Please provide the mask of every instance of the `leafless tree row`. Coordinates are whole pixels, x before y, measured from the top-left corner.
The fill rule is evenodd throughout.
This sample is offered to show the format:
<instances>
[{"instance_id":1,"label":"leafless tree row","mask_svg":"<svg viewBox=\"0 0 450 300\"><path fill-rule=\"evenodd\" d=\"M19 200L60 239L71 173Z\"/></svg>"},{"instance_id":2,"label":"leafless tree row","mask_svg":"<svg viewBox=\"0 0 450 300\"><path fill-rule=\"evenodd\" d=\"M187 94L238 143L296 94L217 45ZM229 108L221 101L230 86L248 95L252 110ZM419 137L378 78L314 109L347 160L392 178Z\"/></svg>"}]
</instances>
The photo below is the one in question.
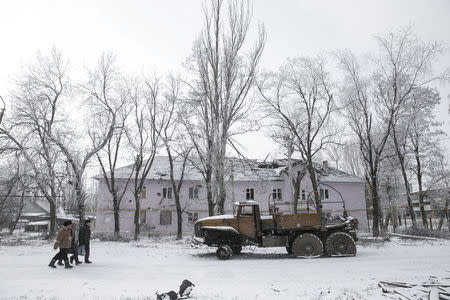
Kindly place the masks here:
<instances>
[{"instance_id":1,"label":"leafless tree row","mask_svg":"<svg viewBox=\"0 0 450 300\"><path fill-rule=\"evenodd\" d=\"M410 187L413 181L418 187L423 226L427 226L423 201L428 189L449 181L448 166L439 148L440 131L433 112L440 100L439 93L430 85L438 80L448 80L448 73L436 74L431 67L443 50L440 44L422 42L408 29L375 38L378 49L364 59L347 50L328 56L290 58L276 71L260 72L258 68L266 42L266 33L263 25L256 26L254 43L248 43L251 30L252 9L249 2L213 0L204 4L204 24L180 75L127 76L119 69L114 54L103 54L82 80L74 81L69 75L69 63L56 48L47 55L38 54L16 79L7 110L2 98L0 112L0 152L14 164L8 164L12 176L1 184L1 211L8 211L7 206L21 207L19 195L38 193L49 203L51 217L50 234L55 232L56 210L68 186L73 191L75 211L81 221L85 219L87 197L86 170L91 163L98 164L110 198L114 216L114 232L117 238L120 233L120 213L126 191L132 190L134 201L134 236L137 240L140 233L141 199L156 155L163 152L169 157L170 179L177 213L178 239L182 237L182 215L186 209L179 198L188 164L202 174L206 186L209 215L222 214L227 197L225 188L230 176L226 156L233 152L240 154L235 137L252 129L255 103L265 115L263 124L268 135L287 152L290 160L294 157L301 158L305 166L304 171L289 175L292 191L290 196L296 214L302 177L308 176L312 185L315 207L320 214L322 207L316 161L323 157L329 157L339 166L354 175L364 177L373 210L373 235L380 235L382 206L380 186L386 187L394 175L402 181L411 218L416 227ZM132 161L132 170L126 179L116 174L116 168L127 158ZM338 64L344 79L339 81L332 76L331 65L335 60ZM12 224L17 213L4 213ZM14 202L7 201L12 193L16 196Z\"/></svg>"}]
</instances>

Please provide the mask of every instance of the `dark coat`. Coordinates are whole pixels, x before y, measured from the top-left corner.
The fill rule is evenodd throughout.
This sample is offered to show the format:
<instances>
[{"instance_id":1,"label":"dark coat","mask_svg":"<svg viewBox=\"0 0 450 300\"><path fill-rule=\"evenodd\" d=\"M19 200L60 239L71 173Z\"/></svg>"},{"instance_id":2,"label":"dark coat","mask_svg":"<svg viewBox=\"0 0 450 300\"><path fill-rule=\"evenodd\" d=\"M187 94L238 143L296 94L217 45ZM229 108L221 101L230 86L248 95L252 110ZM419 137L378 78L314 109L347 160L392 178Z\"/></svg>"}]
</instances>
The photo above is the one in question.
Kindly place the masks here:
<instances>
[{"instance_id":1,"label":"dark coat","mask_svg":"<svg viewBox=\"0 0 450 300\"><path fill-rule=\"evenodd\" d=\"M86 226L81 227L79 231L79 245L83 245L88 246L90 241L91 235L91 231L90 227L85 225Z\"/></svg>"}]
</instances>

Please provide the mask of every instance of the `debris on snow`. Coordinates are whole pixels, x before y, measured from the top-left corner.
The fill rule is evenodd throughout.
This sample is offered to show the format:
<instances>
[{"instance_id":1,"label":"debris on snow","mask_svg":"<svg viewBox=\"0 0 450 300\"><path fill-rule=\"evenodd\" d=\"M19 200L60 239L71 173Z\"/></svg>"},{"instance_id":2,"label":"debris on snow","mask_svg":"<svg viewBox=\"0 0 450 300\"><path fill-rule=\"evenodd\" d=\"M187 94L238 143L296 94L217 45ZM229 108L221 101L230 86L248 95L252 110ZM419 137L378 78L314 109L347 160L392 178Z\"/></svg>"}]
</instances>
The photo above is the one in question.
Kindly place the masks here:
<instances>
[{"instance_id":1,"label":"debris on snow","mask_svg":"<svg viewBox=\"0 0 450 300\"><path fill-rule=\"evenodd\" d=\"M380 281L378 284L384 294L391 294L396 295L396 298L414 300L412 299L435 300L446 299L450 299L450 282L441 282L438 278L434 276L429 276L428 282L424 282L419 284L415 283L409 283L386 281ZM442 278L445 280L448 278Z\"/></svg>"}]
</instances>

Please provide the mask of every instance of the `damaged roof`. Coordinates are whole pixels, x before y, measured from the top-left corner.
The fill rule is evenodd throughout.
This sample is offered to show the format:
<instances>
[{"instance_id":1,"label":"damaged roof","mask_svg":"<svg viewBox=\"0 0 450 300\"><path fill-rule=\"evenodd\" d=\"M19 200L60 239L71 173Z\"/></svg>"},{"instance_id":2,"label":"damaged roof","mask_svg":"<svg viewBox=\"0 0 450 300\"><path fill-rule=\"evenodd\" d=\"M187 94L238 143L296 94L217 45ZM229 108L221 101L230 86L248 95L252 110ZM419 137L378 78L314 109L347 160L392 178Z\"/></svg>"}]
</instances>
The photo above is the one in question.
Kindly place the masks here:
<instances>
[{"instance_id":1,"label":"damaged roof","mask_svg":"<svg viewBox=\"0 0 450 300\"><path fill-rule=\"evenodd\" d=\"M288 164L286 159L281 159L268 162L261 162L261 161L236 158L227 158L226 162L227 180L242 181L281 181L287 173ZM315 167L320 177L320 181L325 182L362 183L363 179L333 168L315 163ZM161 180L170 180L170 168L169 161L167 156L156 156L146 179ZM201 162L197 159L193 158L187 162L184 176L184 180L190 181L204 180L201 172L197 167ZM125 179L129 178L130 174L134 177L134 171L133 164L115 169L115 178L121 178ZM174 177L177 181L181 176L181 172L183 161L182 157L174 158ZM303 164L301 160L293 160L293 166L298 166ZM99 174L94 177L97 180L103 179L103 174ZM110 177L110 171L106 174Z\"/></svg>"}]
</instances>

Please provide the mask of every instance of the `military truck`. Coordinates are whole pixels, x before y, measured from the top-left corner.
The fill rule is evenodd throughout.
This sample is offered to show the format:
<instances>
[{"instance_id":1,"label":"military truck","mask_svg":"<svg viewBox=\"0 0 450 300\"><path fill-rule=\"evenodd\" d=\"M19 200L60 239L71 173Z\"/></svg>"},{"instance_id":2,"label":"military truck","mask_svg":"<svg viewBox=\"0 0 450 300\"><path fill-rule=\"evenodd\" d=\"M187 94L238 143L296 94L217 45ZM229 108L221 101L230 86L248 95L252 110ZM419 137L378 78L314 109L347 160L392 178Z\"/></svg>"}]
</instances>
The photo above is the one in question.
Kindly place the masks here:
<instances>
[{"instance_id":1,"label":"military truck","mask_svg":"<svg viewBox=\"0 0 450 300\"><path fill-rule=\"evenodd\" d=\"M311 213L285 214L279 213L279 208L274 206L270 207L270 215L261 216L259 206L255 201L234 202L233 214L213 216L200 219L195 223L195 234L192 241L210 246L217 247L216 255L221 260L229 259L234 254L239 254L243 246L252 245L260 247L285 247L288 253L297 257L314 257L338 255L343 256L356 256L356 232L358 221L351 217L341 218L337 221L324 223L318 213Z\"/></svg>"}]
</instances>

